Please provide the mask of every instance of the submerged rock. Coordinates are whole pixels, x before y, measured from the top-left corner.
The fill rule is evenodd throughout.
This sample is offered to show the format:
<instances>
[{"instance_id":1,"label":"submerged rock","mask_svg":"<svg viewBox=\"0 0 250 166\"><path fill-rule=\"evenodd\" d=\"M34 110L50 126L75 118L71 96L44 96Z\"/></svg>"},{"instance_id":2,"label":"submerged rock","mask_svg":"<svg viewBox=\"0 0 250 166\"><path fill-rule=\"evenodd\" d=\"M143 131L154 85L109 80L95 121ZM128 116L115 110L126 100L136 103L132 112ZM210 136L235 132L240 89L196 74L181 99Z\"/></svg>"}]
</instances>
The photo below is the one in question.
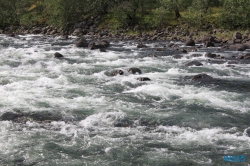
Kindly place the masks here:
<instances>
[{"instance_id":1,"label":"submerged rock","mask_svg":"<svg viewBox=\"0 0 250 166\"><path fill-rule=\"evenodd\" d=\"M140 81L151 81L151 79L147 77L138 77L137 80Z\"/></svg>"},{"instance_id":2,"label":"submerged rock","mask_svg":"<svg viewBox=\"0 0 250 166\"><path fill-rule=\"evenodd\" d=\"M14 111L10 110L5 112L1 115L0 116L0 120L5 121L11 121L19 123L24 123L28 121L44 122L47 121L58 121L62 119L62 117L60 113L56 112L43 111L39 112L29 112L24 113L20 111Z\"/></svg>"},{"instance_id":3,"label":"submerged rock","mask_svg":"<svg viewBox=\"0 0 250 166\"><path fill-rule=\"evenodd\" d=\"M1 115L0 116L0 120L7 121L13 121L18 120L16 119L23 116L23 115L19 113L10 111L11 112L7 111L9 112L5 112Z\"/></svg>"},{"instance_id":4,"label":"submerged rock","mask_svg":"<svg viewBox=\"0 0 250 166\"><path fill-rule=\"evenodd\" d=\"M205 82L203 81L207 82L215 80L214 79L214 78L206 74L202 73L203 74L199 74L192 77L192 80L194 81L201 82Z\"/></svg>"},{"instance_id":5,"label":"submerged rock","mask_svg":"<svg viewBox=\"0 0 250 166\"><path fill-rule=\"evenodd\" d=\"M141 43L137 45L137 48L146 48L148 47L144 44L141 44Z\"/></svg>"},{"instance_id":6,"label":"submerged rock","mask_svg":"<svg viewBox=\"0 0 250 166\"><path fill-rule=\"evenodd\" d=\"M185 64L186 67L193 66L202 66L204 65L200 62L196 61L192 61Z\"/></svg>"}]
</instances>

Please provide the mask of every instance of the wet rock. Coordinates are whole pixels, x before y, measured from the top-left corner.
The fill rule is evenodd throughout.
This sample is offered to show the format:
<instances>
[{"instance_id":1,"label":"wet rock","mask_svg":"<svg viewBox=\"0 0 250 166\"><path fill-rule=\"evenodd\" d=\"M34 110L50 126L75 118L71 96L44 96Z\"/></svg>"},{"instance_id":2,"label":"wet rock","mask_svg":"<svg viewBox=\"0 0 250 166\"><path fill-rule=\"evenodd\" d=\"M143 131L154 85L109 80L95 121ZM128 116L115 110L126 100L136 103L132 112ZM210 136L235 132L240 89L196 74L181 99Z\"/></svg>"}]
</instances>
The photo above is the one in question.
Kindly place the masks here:
<instances>
[{"instance_id":1,"label":"wet rock","mask_svg":"<svg viewBox=\"0 0 250 166\"><path fill-rule=\"evenodd\" d=\"M205 57L212 58L223 58L218 54L213 54L209 52L210 53L206 53L205 56Z\"/></svg>"},{"instance_id":2,"label":"wet rock","mask_svg":"<svg viewBox=\"0 0 250 166\"><path fill-rule=\"evenodd\" d=\"M200 39L202 43L211 42L211 43L215 42L215 38L212 36L204 36Z\"/></svg>"},{"instance_id":3,"label":"wet rock","mask_svg":"<svg viewBox=\"0 0 250 166\"><path fill-rule=\"evenodd\" d=\"M102 52L107 52L105 48L100 48L99 51Z\"/></svg>"},{"instance_id":4,"label":"wet rock","mask_svg":"<svg viewBox=\"0 0 250 166\"><path fill-rule=\"evenodd\" d=\"M183 53L187 53L187 50L183 49L178 50Z\"/></svg>"},{"instance_id":5,"label":"wet rock","mask_svg":"<svg viewBox=\"0 0 250 166\"><path fill-rule=\"evenodd\" d=\"M76 44L76 47L88 47L88 43L86 39L85 38L81 38Z\"/></svg>"},{"instance_id":6,"label":"wet rock","mask_svg":"<svg viewBox=\"0 0 250 166\"><path fill-rule=\"evenodd\" d=\"M164 48L157 48L156 51L161 51L161 52L165 50Z\"/></svg>"},{"instance_id":7,"label":"wet rock","mask_svg":"<svg viewBox=\"0 0 250 166\"><path fill-rule=\"evenodd\" d=\"M110 75L113 76L120 75L124 75L124 71L120 69L116 69L118 70L112 71Z\"/></svg>"},{"instance_id":8,"label":"wet rock","mask_svg":"<svg viewBox=\"0 0 250 166\"><path fill-rule=\"evenodd\" d=\"M188 39L185 43L186 46L195 46L195 41L192 39Z\"/></svg>"},{"instance_id":9,"label":"wet rock","mask_svg":"<svg viewBox=\"0 0 250 166\"><path fill-rule=\"evenodd\" d=\"M0 116L0 120L7 121L16 121L17 119L18 118L22 116L22 114L16 112L8 111L6 112L5 112L1 115Z\"/></svg>"},{"instance_id":10,"label":"wet rock","mask_svg":"<svg viewBox=\"0 0 250 166\"><path fill-rule=\"evenodd\" d=\"M190 52L196 52L198 50L194 47L190 47L192 48L187 48L187 51Z\"/></svg>"},{"instance_id":11,"label":"wet rock","mask_svg":"<svg viewBox=\"0 0 250 166\"><path fill-rule=\"evenodd\" d=\"M186 67L193 66L202 66L204 65L200 62L196 61L192 61L185 64Z\"/></svg>"},{"instance_id":12,"label":"wet rock","mask_svg":"<svg viewBox=\"0 0 250 166\"><path fill-rule=\"evenodd\" d=\"M72 34L73 36L77 36L82 34L83 30L82 28L77 28L77 30L76 28Z\"/></svg>"},{"instance_id":13,"label":"wet rock","mask_svg":"<svg viewBox=\"0 0 250 166\"><path fill-rule=\"evenodd\" d=\"M96 49L96 45L95 42L90 42L88 45L88 49L92 50L95 49Z\"/></svg>"},{"instance_id":14,"label":"wet rock","mask_svg":"<svg viewBox=\"0 0 250 166\"><path fill-rule=\"evenodd\" d=\"M147 77L138 77L137 80L140 81L151 81L151 79Z\"/></svg>"},{"instance_id":15,"label":"wet rock","mask_svg":"<svg viewBox=\"0 0 250 166\"><path fill-rule=\"evenodd\" d=\"M246 135L249 137L250 137L250 128L249 128L245 130Z\"/></svg>"},{"instance_id":16,"label":"wet rock","mask_svg":"<svg viewBox=\"0 0 250 166\"><path fill-rule=\"evenodd\" d=\"M247 53L247 54L239 56L238 58L241 59L250 59L250 53Z\"/></svg>"},{"instance_id":17,"label":"wet rock","mask_svg":"<svg viewBox=\"0 0 250 166\"><path fill-rule=\"evenodd\" d=\"M170 43L166 46L169 47L174 47L177 46L173 43Z\"/></svg>"},{"instance_id":18,"label":"wet rock","mask_svg":"<svg viewBox=\"0 0 250 166\"><path fill-rule=\"evenodd\" d=\"M120 120L114 124L114 127L132 127L133 125L133 121L132 121L128 119L122 119Z\"/></svg>"},{"instance_id":19,"label":"wet rock","mask_svg":"<svg viewBox=\"0 0 250 166\"><path fill-rule=\"evenodd\" d=\"M63 58L64 56L58 52L57 51L54 55L54 58Z\"/></svg>"},{"instance_id":20,"label":"wet rock","mask_svg":"<svg viewBox=\"0 0 250 166\"><path fill-rule=\"evenodd\" d=\"M246 49L250 49L250 45L246 44L239 44L241 45L236 45L236 51L245 51Z\"/></svg>"},{"instance_id":21,"label":"wet rock","mask_svg":"<svg viewBox=\"0 0 250 166\"><path fill-rule=\"evenodd\" d=\"M97 41L96 47L101 48L106 48L110 46L110 42L109 42L106 40L102 40L98 42Z\"/></svg>"},{"instance_id":22,"label":"wet rock","mask_svg":"<svg viewBox=\"0 0 250 166\"><path fill-rule=\"evenodd\" d=\"M236 67L233 65L226 65L226 67Z\"/></svg>"},{"instance_id":23,"label":"wet rock","mask_svg":"<svg viewBox=\"0 0 250 166\"><path fill-rule=\"evenodd\" d=\"M42 111L40 112L33 112L26 115L31 119L35 121L58 121L62 119L62 118L61 114L57 112Z\"/></svg>"},{"instance_id":24,"label":"wet rock","mask_svg":"<svg viewBox=\"0 0 250 166\"><path fill-rule=\"evenodd\" d=\"M203 55L201 54L194 54L190 55L191 58L200 57Z\"/></svg>"},{"instance_id":25,"label":"wet rock","mask_svg":"<svg viewBox=\"0 0 250 166\"><path fill-rule=\"evenodd\" d=\"M205 48L206 47L214 47L215 46L213 42L207 41L204 43Z\"/></svg>"},{"instance_id":26,"label":"wet rock","mask_svg":"<svg viewBox=\"0 0 250 166\"><path fill-rule=\"evenodd\" d=\"M207 82L215 80L214 79L214 78L206 74L202 73L203 74L199 74L192 77L193 82L194 81L201 82Z\"/></svg>"},{"instance_id":27,"label":"wet rock","mask_svg":"<svg viewBox=\"0 0 250 166\"><path fill-rule=\"evenodd\" d=\"M180 59L184 56L180 55L174 55L173 58L176 59Z\"/></svg>"},{"instance_id":28,"label":"wet rock","mask_svg":"<svg viewBox=\"0 0 250 166\"><path fill-rule=\"evenodd\" d=\"M147 48L147 46L143 44L141 44L141 43L137 45L137 48Z\"/></svg>"},{"instance_id":29,"label":"wet rock","mask_svg":"<svg viewBox=\"0 0 250 166\"><path fill-rule=\"evenodd\" d=\"M141 74L142 72L139 68L131 67L133 68L129 68L128 71L129 72L131 72L133 74Z\"/></svg>"}]
</instances>

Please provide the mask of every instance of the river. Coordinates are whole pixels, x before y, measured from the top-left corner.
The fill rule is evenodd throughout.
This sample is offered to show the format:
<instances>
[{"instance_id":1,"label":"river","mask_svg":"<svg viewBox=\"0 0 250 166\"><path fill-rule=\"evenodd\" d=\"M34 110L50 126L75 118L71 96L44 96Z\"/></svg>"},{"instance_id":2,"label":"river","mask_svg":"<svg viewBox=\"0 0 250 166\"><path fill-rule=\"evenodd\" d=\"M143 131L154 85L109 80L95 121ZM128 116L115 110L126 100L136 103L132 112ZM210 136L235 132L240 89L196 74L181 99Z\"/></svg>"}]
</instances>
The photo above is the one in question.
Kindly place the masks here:
<instances>
[{"instance_id":1,"label":"river","mask_svg":"<svg viewBox=\"0 0 250 166\"><path fill-rule=\"evenodd\" d=\"M250 133L250 63L233 64L230 68L226 59L209 60L204 55L208 52L217 53L225 57L237 56L245 53L228 50L220 50L216 48L199 48L197 52L181 53L174 48L163 47L170 43L176 44L180 49L184 47L184 43L173 41L158 41L146 43L147 48L136 48L138 42L132 41L120 41L110 40L110 47L104 52L75 47L76 37L71 36L66 40L56 36L28 35L19 35L15 38L0 34L0 115L9 112L13 112L28 116L22 121L0 120L0 165L49 166L80 166L84 165L95 166L127 166L131 165L140 166L193 166L197 165L210 166L218 165L218 166L235 164L231 161L225 161L225 156L244 156L245 160L237 161L243 165L250 164L250 138L247 133ZM191 77L203 72L219 81L205 83L193 81ZM185 67L186 63L193 60L201 62L204 66L195 66ZM126 70L132 67L141 68L141 75L131 73ZM124 70L124 75L110 76L111 72L118 69ZM55 52L59 52L66 58L58 59L53 57ZM151 81L138 81L137 77L149 77ZM173 55L183 55L182 59L174 59ZM165 48L160 51L156 51L157 48ZM50 116L50 120L46 120L46 116ZM192 57L193 53L200 55Z\"/></svg>"}]
</instances>

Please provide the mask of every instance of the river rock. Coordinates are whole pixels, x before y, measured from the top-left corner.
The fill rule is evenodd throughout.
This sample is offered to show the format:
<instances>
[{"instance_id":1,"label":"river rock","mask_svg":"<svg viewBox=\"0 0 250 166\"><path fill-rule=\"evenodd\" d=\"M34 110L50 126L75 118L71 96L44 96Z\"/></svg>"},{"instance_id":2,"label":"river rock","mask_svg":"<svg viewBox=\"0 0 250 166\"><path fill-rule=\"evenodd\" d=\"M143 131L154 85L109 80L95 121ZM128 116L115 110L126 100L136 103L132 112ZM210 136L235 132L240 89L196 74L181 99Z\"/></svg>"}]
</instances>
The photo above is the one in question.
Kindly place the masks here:
<instances>
[{"instance_id":1,"label":"river rock","mask_svg":"<svg viewBox=\"0 0 250 166\"><path fill-rule=\"evenodd\" d=\"M122 75L124 75L124 71L120 69L118 69L116 70L111 72L111 76Z\"/></svg>"},{"instance_id":2,"label":"river rock","mask_svg":"<svg viewBox=\"0 0 250 166\"><path fill-rule=\"evenodd\" d=\"M195 41L192 39L188 39L185 43L186 46L195 46Z\"/></svg>"},{"instance_id":3,"label":"river rock","mask_svg":"<svg viewBox=\"0 0 250 166\"><path fill-rule=\"evenodd\" d=\"M192 80L195 81L200 82L204 82L213 81L214 80L213 77L210 76L206 74L202 73L203 74L199 74L192 77Z\"/></svg>"},{"instance_id":4,"label":"river rock","mask_svg":"<svg viewBox=\"0 0 250 166\"><path fill-rule=\"evenodd\" d=\"M6 112L5 112L1 115L0 116L0 120L7 121L16 121L17 118L22 116L22 114L16 112L8 111Z\"/></svg>"},{"instance_id":5,"label":"river rock","mask_svg":"<svg viewBox=\"0 0 250 166\"><path fill-rule=\"evenodd\" d=\"M57 51L54 55L54 58L63 58L64 56L58 52Z\"/></svg>"},{"instance_id":6,"label":"river rock","mask_svg":"<svg viewBox=\"0 0 250 166\"><path fill-rule=\"evenodd\" d=\"M142 72L139 68L133 67L131 68L130 69L129 67L128 72L131 72L133 74L141 74Z\"/></svg>"},{"instance_id":7,"label":"river rock","mask_svg":"<svg viewBox=\"0 0 250 166\"><path fill-rule=\"evenodd\" d=\"M223 58L218 54L213 54L209 52L210 53L206 53L205 56L205 57L212 58Z\"/></svg>"},{"instance_id":8,"label":"river rock","mask_svg":"<svg viewBox=\"0 0 250 166\"><path fill-rule=\"evenodd\" d=\"M235 32L232 38L233 43L240 43L242 39L242 34L240 32L236 32L236 34Z\"/></svg>"},{"instance_id":9,"label":"river rock","mask_svg":"<svg viewBox=\"0 0 250 166\"><path fill-rule=\"evenodd\" d=\"M214 47L215 46L213 42L209 41L205 41L204 44L205 47Z\"/></svg>"},{"instance_id":10,"label":"river rock","mask_svg":"<svg viewBox=\"0 0 250 166\"><path fill-rule=\"evenodd\" d=\"M110 46L110 42L109 42L106 40L102 40L98 42L97 42L96 46L100 48L106 48Z\"/></svg>"},{"instance_id":11,"label":"river rock","mask_svg":"<svg viewBox=\"0 0 250 166\"><path fill-rule=\"evenodd\" d=\"M184 56L180 55L175 55L171 57L173 57L173 59L180 59Z\"/></svg>"},{"instance_id":12,"label":"river rock","mask_svg":"<svg viewBox=\"0 0 250 166\"><path fill-rule=\"evenodd\" d=\"M204 65L200 62L196 61L192 61L185 64L186 67L193 66L202 66Z\"/></svg>"},{"instance_id":13,"label":"river rock","mask_svg":"<svg viewBox=\"0 0 250 166\"><path fill-rule=\"evenodd\" d=\"M32 112L27 115L29 118L35 121L58 121L62 119L62 117L60 113L51 111L52 112L48 111L39 111L35 112Z\"/></svg>"},{"instance_id":14,"label":"river rock","mask_svg":"<svg viewBox=\"0 0 250 166\"><path fill-rule=\"evenodd\" d=\"M81 38L76 44L76 47L88 47L88 43L86 39L85 38Z\"/></svg>"},{"instance_id":15,"label":"river rock","mask_svg":"<svg viewBox=\"0 0 250 166\"><path fill-rule=\"evenodd\" d=\"M151 79L147 77L138 77L137 80L140 81L151 81Z\"/></svg>"},{"instance_id":16,"label":"river rock","mask_svg":"<svg viewBox=\"0 0 250 166\"><path fill-rule=\"evenodd\" d=\"M250 59L250 53L247 53L247 54L239 56L239 59Z\"/></svg>"},{"instance_id":17,"label":"river rock","mask_svg":"<svg viewBox=\"0 0 250 166\"><path fill-rule=\"evenodd\" d=\"M137 48L146 48L148 47L144 44L141 44L141 43L137 45Z\"/></svg>"}]
</instances>

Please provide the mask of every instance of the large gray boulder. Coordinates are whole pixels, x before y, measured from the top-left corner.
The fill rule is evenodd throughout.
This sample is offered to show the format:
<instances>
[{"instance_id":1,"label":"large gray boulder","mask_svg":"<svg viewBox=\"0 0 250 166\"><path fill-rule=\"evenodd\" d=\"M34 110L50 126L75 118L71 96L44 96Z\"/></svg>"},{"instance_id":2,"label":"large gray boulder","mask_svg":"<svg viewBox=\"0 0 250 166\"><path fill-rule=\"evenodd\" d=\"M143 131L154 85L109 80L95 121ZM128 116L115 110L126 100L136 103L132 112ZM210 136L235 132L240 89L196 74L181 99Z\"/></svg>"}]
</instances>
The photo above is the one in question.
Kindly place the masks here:
<instances>
[{"instance_id":1,"label":"large gray boulder","mask_svg":"<svg viewBox=\"0 0 250 166\"><path fill-rule=\"evenodd\" d=\"M76 47L88 47L88 43L86 39L84 38L80 38L82 39L78 40L77 44L76 42Z\"/></svg>"}]
</instances>

